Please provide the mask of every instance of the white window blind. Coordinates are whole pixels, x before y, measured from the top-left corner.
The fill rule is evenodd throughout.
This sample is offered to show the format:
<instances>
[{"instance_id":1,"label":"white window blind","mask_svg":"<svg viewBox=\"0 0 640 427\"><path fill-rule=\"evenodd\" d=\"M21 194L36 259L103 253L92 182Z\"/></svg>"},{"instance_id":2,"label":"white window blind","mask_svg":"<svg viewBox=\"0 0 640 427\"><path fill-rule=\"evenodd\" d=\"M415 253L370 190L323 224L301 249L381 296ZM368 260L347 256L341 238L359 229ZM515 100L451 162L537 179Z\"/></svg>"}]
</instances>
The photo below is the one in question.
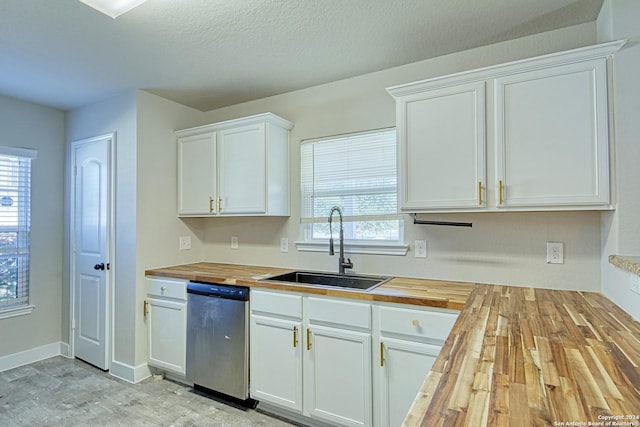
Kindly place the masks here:
<instances>
[{"instance_id":1,"label":"white window blind","mask_svg":"<svg viewBox=\"0 0 640 427\"><path fill-rule=\"evenodd\" d=\"M309 141L301 144L301 163L302 223L311 225L305 228L305 240L329 238L327 219L331 208L336 205L343 209L345 224L345 237L349 239L364 240L401 240L401 217L397 212L396 135L395 128Z\"/></svg>"},{"instance_id":2,"label":"white window blind","mask_svg":"<svg viewBox=\"0 0 640 427\"><path fill-rule=\"evenodd\" d=\"M0 310L28 304L29 296L30 227L31 189L31 160L36 157L36 151L9 147L0 147Z\"/></svg>"}]
</instances>

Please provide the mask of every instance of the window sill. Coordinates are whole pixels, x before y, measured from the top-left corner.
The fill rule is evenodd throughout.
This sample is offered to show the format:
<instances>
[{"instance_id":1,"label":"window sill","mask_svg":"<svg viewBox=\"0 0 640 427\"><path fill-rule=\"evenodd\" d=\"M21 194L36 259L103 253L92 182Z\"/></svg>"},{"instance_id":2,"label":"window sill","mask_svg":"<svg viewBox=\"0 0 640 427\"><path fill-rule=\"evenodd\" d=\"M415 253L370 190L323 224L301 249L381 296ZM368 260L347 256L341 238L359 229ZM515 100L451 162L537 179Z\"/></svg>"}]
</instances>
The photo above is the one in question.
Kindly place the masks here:
<instances>
[{"instance_id":1,"label":"window sill","mask_svg":"<svg viewBox=\"0 0 640 427\"><path fill-rule=\"evenodd\" d=\"M7 308L5 309L0 309L0 319L2 319L19 316L31 314L31 313L35 307L34 305L22 305L20 306Z\"/></svg>"},{"instance_id":2,"label":"window sill","mask_svg":"<svg viewBox=\"0 0 640 427\"><path fill-rule=\"evenodd\" d=\"M409 249L409 245L404 243L374 242L355 242L351 241L344 243L345 252L351 254L371 254L382 255L405 256ZM294 243L298 251L305 252L328 252L328 241L296 241ZM334 248L337 254L339 245L335 241Z\"/></svg>"}]
</instances>

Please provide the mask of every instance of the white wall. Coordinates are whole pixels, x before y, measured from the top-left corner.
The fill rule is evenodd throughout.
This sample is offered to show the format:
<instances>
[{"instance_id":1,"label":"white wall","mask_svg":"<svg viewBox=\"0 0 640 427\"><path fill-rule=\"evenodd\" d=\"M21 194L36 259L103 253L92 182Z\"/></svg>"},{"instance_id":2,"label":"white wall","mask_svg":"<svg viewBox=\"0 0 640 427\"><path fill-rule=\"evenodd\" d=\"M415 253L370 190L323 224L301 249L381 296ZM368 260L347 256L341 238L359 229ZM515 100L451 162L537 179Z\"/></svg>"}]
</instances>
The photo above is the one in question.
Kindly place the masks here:
<instances>
[{"instance_id":1,"label":"white wall","mask_svg":"<svg viewBox=\"0 0 640 427\"><path fill-rule=\"evenodd\" d=\"M136 297L136 264L137 148L136 93L132 91L114 97L102 102L90 105L67 112L66 117L66 143L67 147L66 188L70 188L69 173L71 153L70 147L72 142L113 132L116 132L116 159L115 242L115 259L111 261L115 288L113 335L114 339L113 360L132 367L135 360L135 345L136 339L134 325L138 309ZM68 341L69 307L69 264L67 255L65 263L65 285L63 299L64 330ZM65 217L65 254L68 255L69 215ZM65 204L69 207L69 196L68 191L65 198Z\"/></svg>"},{"instance_id":2,"label":"white wall","mask_svg":"<svg viewBox=\"0 0 640 427\"><path fill-rule=\"evenodd\" d=\"M288 254L279 253L279 237L288 237L291 242L299 239L299 146L300 140L391 126L395 126L395 104L384 88L394 85L596 43L596 27L594 22L432 59L315 87L212 111L206 114L207 123L268 111L281 115L295 124L291 137L291 168L292 190L290 218L213 218L204 220L205 227L203 259L209 261L329 270L336 270L337 259L321 253L299 253L292 243ZM427 259L415 259L412 251L405 257L362 255L351 255L357 271L362 273L397 275L564 289L600 290L600 212L565 212L561 213L517 213L434 215L437 219L469 221L474 222L473 229L414 226L406 216L406 241L412 244L415 239L427 239L429 255ZM565 265L545 265L545 241L561 241L565 243ZM239 250L230 250L231 235L239 236Z\"/></svg>"},{"instance_id":3,"label":"white wall","mask_svg":"<svg viewBox=\"0 0 640 427\"><path fill-rule=\"evenodd\" d=\"M38 150L38 157L32 163L31 255L30 274L30 303L36 306L31 314L0 320L0 357L61 341L62 268L63 226L63 184L64 172L62 166L64 162L64 113L58 110L6 97L0 95L0 129L2 130L1 145L29 148Z\"/></svg>"},{"instance_id":4,"label":"white wall","mask_svg":"<svg viewBox=\"0 0 640 427\"><path fill-rule=\"evenodd\" d=\"M149 268L172 264L194 262L200 260L202 237L197 235L197 219L191 224L180 221L176 215L176 147L174 130L194 125L201 120L201 112L141 91L130 91L98 103L67 112L67 148L74 141L112 132L116 132L115 258L112 262L115 290L113 330L113 362L117 363L116 374L132 381L143 372L147 360L146 327L141 308L145 297L144 271ZM69 287L68 256L65 262L67 278L65 282L63 331L67 340L69 327ZM178 251L178 236L193 235L193 249L189 251ZM71 152L67 150L67 172ZM68 237L64 253L68 253ZM68 236L68 219L65 236Z\"/></svg>"},{"instance_id":5,"label":"white wall","mask_svg":"<svg viewBox=\"0 0 640 427\"><path fill-rule=\"evenodd\" d=\"M613 63L615 126L615 149L614 153L618 200L616 212L602 214L602 292L637 319L640 319L640 295L630 292L630 282L631 274L619 269L608 262L608 256L612 254L640 256L640 192L638 188L640 181L640 119L640 43L640 3L636 0L605 0L598 21L598 36L601 41L629 38L628 43L614 57Z\"/></svg>"},{"instance_id":6,"label":"white wall","mask_svg":"<svg viewBox=\"0 0 640 427\"><path fill-rule=\"evenodd\" d=\"M178 220L177 215L177 148L174 130L190 127L201 121L203 113L199 111L142 91L137 91L137 223L136 307L141 307L145 296L144 271L149 268L195 262L199 261L202 253L200 219ZM136 310L136 336L144 338L136 340L136 365L147 362L147 332L141 310ZM192 240L192 250L179 251L179 236L190 236Z\"/></svg>"}]
</instances>

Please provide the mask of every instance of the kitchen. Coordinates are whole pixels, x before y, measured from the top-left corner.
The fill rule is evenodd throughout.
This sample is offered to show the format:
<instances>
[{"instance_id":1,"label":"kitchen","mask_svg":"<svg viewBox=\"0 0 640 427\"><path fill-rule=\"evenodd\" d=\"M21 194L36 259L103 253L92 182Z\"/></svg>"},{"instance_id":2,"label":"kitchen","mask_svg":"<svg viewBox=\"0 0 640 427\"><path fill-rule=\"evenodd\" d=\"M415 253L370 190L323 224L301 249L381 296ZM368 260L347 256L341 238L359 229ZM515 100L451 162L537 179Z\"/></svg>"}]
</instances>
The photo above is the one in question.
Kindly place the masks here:
<instances>
[{"instance_id":1,"label":"kitchen","mask_svg":"<svg viewBox=\"0 0 640 427\"><path fill-rule=\"evenodd\" d=\"M68 354L70 322L67 234L61 231L69 201L65 187L70 173L62 173L59 166L67 163L63 143L117 131L117 166L115 280L112 374L134 381L142 379L147 358L147 329L141 309L146 296L144 274L146 269L202 261L335 271L337 258L319 253L296 251L293 242L299 239L298 193L291 190L291 218L204 218L176 219L176 158L174 130L271 111L294 123L291 133L291 183L299 183L297 142L306 139L395 126L394 101L384 88L403 83L617 39L637 37L634 26L625 21L639 12L633 3L607 2L596 21L472 49L323 85L204 112L177 104L144 91L131 91L64 113L3 98L4 129L12 130L27 117L42 124L33 128L31 138L54 143L38 146L40 162L47 158L49 189L43 197L34 184L33 251L44 264L32 265L33 299L37 308L32 314L3 320L1 355L5 357L36 349L49 355L53 343L58 353ZM428 258L350 254L358 273L410 277L601 292L638 319L638 295L630 292L627 273L609 264L608 257L613 254L637 255L637 193L633 188L639 177L633 161L637 157L633 94L638 88L633 77L638 62L634 46L628 46L615 55L621 63L615 70L616 135L615 148L617 207L616 211L491 213L433 215L437 219L474 222L472 229L413 226L406 218L405 241L427 240ZM565 243L565 265L546 265L544 244L551 240ZM177 250L180 236L191 236L192 250ZM290 239L289 253L279 252L281 236ZM8 135L19 140L27 124ZM231 236L238 237L238 249L230 249ZM53 276L58 286L44 287L38 283L50 282ZM36 209L37 203L52 207L45 213Z\"/></svg>"}]
</instances>

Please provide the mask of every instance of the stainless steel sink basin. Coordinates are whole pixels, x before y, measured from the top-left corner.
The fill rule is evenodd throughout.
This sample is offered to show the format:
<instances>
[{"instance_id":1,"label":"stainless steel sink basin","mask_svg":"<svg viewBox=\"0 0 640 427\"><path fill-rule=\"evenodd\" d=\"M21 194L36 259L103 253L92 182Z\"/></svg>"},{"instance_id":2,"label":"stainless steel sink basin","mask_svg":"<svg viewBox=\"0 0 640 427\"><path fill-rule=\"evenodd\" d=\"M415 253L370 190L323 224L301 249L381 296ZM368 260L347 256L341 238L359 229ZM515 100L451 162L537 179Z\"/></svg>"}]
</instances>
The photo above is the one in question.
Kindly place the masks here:
<instances>
[{"instance_id":1,"label":"stainless steel sink basin","mask_svg":"<svg viewBox=\"0 0 640 427\"><path fill-rule=\"evenodd\" d=\"M264 279L262 281L273 281L334 287L363 290L368 291L382 284L391 279L387 277L352 275L344 275L321 272L299 271L292 272Z\"/></svg>"}]
</instances>

